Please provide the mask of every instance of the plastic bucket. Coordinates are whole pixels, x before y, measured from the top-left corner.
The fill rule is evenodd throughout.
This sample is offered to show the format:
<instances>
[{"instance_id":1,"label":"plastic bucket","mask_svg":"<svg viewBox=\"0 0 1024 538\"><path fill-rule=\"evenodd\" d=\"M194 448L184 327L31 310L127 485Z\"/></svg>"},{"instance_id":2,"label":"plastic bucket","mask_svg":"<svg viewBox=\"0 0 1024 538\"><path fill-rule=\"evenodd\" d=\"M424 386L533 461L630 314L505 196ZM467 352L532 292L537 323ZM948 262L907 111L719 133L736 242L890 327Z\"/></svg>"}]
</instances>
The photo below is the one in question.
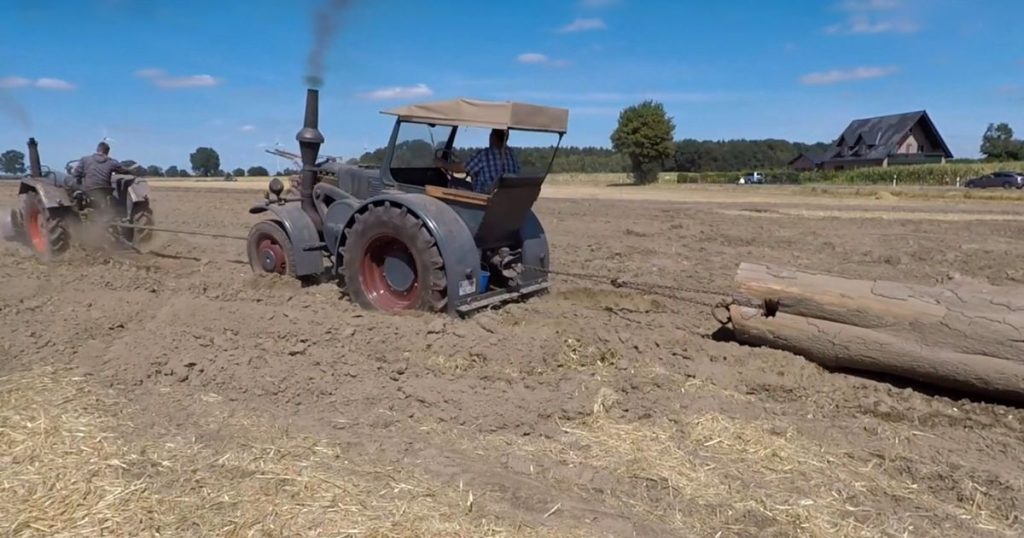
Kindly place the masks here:
<instances>
[{"instance_id":1,"label":"plastic bucket","mask_svg":"<svg viewBox=\"0 0 1024 538\"><path fill-rule=\"evenodd\" d=\"M489 281L489 272L482 270L481 269L478 281L478 293L484 293L488 291Z\"/></svg>"}]
</instances>

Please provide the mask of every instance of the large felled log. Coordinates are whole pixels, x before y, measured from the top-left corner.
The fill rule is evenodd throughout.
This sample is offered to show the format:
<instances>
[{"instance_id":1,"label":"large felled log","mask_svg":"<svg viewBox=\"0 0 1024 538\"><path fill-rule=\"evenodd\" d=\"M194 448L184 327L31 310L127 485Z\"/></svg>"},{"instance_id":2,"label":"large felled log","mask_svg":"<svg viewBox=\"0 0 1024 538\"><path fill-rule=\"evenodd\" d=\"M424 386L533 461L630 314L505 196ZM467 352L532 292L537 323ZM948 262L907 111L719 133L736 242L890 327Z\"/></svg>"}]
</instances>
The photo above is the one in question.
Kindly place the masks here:
<instances>
[{"instance_id":1,"label":"large felled log","mask_svg":"<svg viewBox=\"0 0 1024 538\"><path fill-rule=\"evenodd\" d=\"M973 283L957 283L937 288L880 281L852 280L799 270L743 262L739 269L729 318L739 342L787 350L829 367L886 373L939 386L1007 400L1024 401L1024 288L997 287Z\"/></svg>"}]
</instances>

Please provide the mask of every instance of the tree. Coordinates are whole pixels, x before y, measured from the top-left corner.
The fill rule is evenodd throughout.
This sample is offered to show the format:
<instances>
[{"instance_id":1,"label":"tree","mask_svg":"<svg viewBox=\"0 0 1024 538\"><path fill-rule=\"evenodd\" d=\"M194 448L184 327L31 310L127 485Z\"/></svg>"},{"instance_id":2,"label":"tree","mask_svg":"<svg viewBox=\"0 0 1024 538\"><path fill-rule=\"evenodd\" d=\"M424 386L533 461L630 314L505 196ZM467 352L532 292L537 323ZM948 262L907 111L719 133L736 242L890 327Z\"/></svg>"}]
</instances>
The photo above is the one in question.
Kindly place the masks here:
<instances>
[{"instance_id":1,"label":"tree","mask_svg":"<svg viewBox=\"0 0 1024 538\"><path fill-rule=\"evenodd\" d=\"M23 174L26 172L25 161L25 157L24 153L12 149L0 154L0 172L12 175Z\"/></svg>"},{"instance_id":2,"label":"tree","mask_svg":"<svg viewBox=\"0 0 1024 538\"><path fill-rule=\"evenodd\" d=\"M159 166L151 165L146 168L146 176L151 177L160 177L164 175L163 170Z\"/></svg>"},{"instance_id":3,"label":"tree","mask_svg":"<svg viewBox=\"0 0 1024 538\"><path fill-rule=\"evenodd\" d=\"M248 176L253 177L264 177L270 175L269 171L263 166L254 166L249 168L246 172Z\"/></svg>"},{"instance_id":4,"label":"tree","mask_svg":"<svg viewBox=\"0 0 1024 538\"><path fill-rule=\"evenodd\" d=\"M174 165L170 165L165 171L165 177L180 177L180 171L178 167Z\"/></svg>"},{"instance_id":5,"label":"tree","mask_svg":"<svg viewBox=\"0 0 1024 538\"><path fill-rule=\"evenodd\" d=\"M198 147L195 152L190 154L190 159L191 169L198 175L206 177L217 174L220 170L220 159L219 155L213 148L207 147ZM219 175L223 175L222 171Z\"/></svg>"},{"instance_id":6,"label":"tree","mask_svg":"<svg viewBox=\"0 0 1024 538\"><path fill-rule=\"evenodd\" d=\"M300 171L289 167L281 171L279 171L277 175L283 175L288 176L295 175L299 174Z\"/></svg>"},{"instance_id":7,"label":"tree","mask_svg":"<svg viewBox=\"0 0 1024 538\"><path fill-rule=\"evenodd\" d=\"M238 167L240 168L236 168L232 171L232 175L236 177L243 177L246 175L246 171L242 168Z\"/></svg>"},{"instance_id":8,"label":"tree","mask_svg":"<svg viewBox=\"0 0 1024 538\"><path fill-rule=\"evenodd\" d=\"M645 184L656 181L658 172L662 169L663 162L673 156L674 150L673 142L675 126L672 118L668 117L662 104L651 100L647 100L639 104L628 107L620 113L618 124L610 137L614 149L628 156L632 175L637 183Z\"/></svg>"},{"instance_id":9,"label":"tree","mask_svg":"<svg viewBox=\"0 0 1024 538\"><path fill-rule=\"evenodd\" d=\"M184 169L180 169L178 173L177 177L183 178L187 178L192 177L190 173L186 170Z\"/></svg>"},{"instance_id":10,"label":"tree","mask_svg":"<svg viewBox=\"0 0 1024 538\"><path fill-rule=\"evenodd\" d=\"M1014 139L1014 133L1011 127L1006 123L992 124L990 122L983 136L980 151L988 160L999 161L1019 160L1024 159L1024 141Z\"/></svg>"}]
</instances>

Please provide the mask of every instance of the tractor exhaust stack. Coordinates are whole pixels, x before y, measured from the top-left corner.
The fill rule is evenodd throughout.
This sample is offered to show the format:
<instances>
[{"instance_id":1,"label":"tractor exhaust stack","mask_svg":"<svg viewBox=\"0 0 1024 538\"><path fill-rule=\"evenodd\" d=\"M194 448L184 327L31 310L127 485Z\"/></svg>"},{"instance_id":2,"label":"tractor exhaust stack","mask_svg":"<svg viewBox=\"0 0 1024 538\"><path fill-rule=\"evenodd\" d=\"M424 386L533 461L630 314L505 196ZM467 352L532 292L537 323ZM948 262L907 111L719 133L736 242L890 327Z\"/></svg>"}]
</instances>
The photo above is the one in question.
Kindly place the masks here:
<instances>
[{"instance_id":1,"label":"tractor exhaust stack","mask_svg":"<svg viewBox=\"0 0 1024 538\"><path fill-rule=\"evenodd\" d=\"M307 91L304 122L303 127L296 136L300 148L302 167L300 178L300 194L301 206L313 221L318 230L323 226L313 201L313 188L317 178L316 162L321 144L324 142L324 138L318 127L318 90L310 88Z\"/></svg>"},{"instance_id":2,"label":"tractor exhaust stack","mask_svg":"<svg viewBox=\"0 0 1024 538\"><path fill-rule=\"evenodd\" d=\"M37 141L33 138L29 138L28 143L29 160L31 177L37 178L42 177L42 169L38 149Z\"/></svg>"}]
</instances>

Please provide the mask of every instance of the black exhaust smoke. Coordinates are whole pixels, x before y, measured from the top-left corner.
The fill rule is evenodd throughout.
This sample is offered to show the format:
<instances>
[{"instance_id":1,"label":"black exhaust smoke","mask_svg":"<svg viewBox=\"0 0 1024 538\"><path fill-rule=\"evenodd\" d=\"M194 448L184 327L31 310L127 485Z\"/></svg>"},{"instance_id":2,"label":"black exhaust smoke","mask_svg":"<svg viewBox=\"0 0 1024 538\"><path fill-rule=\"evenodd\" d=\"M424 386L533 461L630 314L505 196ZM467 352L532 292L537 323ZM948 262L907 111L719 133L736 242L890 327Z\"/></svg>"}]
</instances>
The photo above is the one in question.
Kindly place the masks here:
<instances>
[{"instance_id":1,"label":"black exhaust smoke","mask_svg":"<svg viewBox=\"0 0 1024 538\"><path fill-rule=\"evenodd\" d=\"M32 123L27 110L4 89L0 88L0 112L16 121L27 131L31 129Z\"/></svg>"},{"instance_id":2,"label":"black exhaust smoke","mask_svg":"<svg viewBox=\"0 0 1024 538\"><path fill-rule=\"evenodd\" d=\"M42 177L42 171L37 142L34 138L29 138L28 143L28 148L30 169L31 177L37 178Z\"/></svg>"},{"instance_id":3,"label":"black exhaust smoke","mask_svg":"<svg viewBox=\"0 0 1024 538\"><path fill-rule=\"evenodd\" d=\"M317 178L316 162L321 144L324 142L324 138L318 127L318 90L309 87L306 94L305 116L302 130L296 135L296 139L299 143L302 163L302 170L300 176L300 198L302 207L310 217L319 230L322 226L321 220L313 201L313 188Z\"/></svg>"},{"instance_id":4,"label":"black exhaust smoke","mask_svg":"<svg viewBox=\"0 0 1024 538\"><path fill-rule=\"evenodd\" d=\"M338 15L352 4L352 0L327 0L313 13L313 25L312 42L307 59L307 72L305 78L307 86L314 88L320 88L324 81L324 61L330 42L338 31L339 24Z\"/></svg>"}]
</instances>

